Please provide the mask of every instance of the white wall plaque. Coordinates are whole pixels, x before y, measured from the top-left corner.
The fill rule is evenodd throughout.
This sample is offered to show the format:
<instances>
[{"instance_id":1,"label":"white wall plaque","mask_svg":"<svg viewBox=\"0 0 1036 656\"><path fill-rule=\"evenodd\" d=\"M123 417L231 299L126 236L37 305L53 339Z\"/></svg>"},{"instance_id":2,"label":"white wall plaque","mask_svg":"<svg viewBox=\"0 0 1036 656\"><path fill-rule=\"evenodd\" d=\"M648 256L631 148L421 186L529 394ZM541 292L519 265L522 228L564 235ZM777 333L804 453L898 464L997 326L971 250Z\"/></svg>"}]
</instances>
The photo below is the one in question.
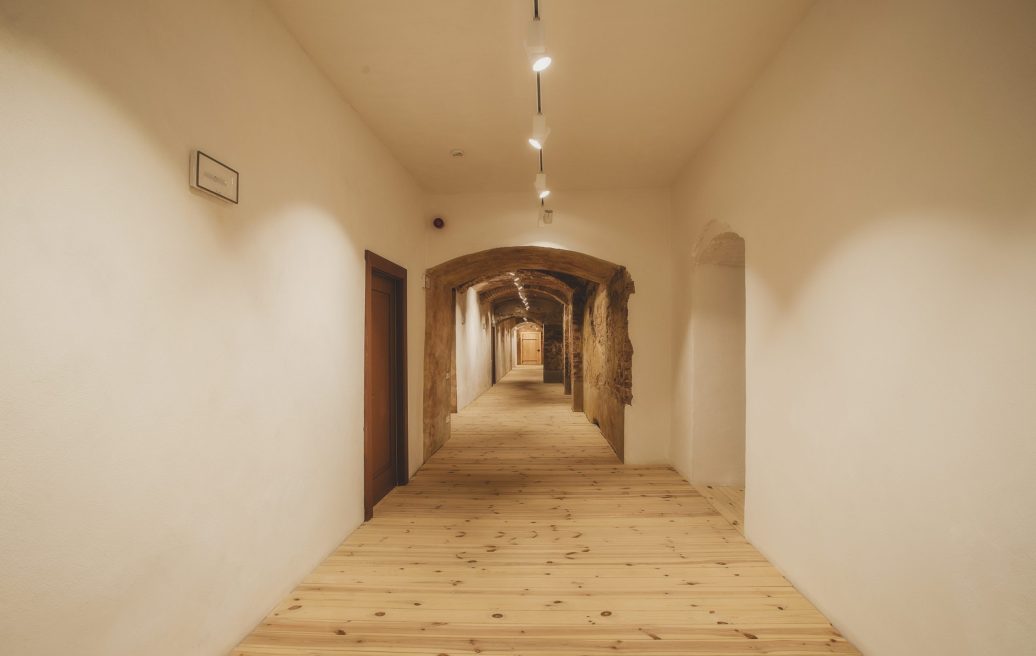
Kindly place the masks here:
<instances>
[{"instance_id":1,"label":"white wall plaque","mask_svg":"<svg viewBox=\"0 0 1036 656\"><path fill-rule=\"evenodd\" d=\"M194 151L191 158L191 167L190 184L194 187L210 193L235 204L239 203L239 176L238 172L200 151Z\"/></svg>"}]
</instances>

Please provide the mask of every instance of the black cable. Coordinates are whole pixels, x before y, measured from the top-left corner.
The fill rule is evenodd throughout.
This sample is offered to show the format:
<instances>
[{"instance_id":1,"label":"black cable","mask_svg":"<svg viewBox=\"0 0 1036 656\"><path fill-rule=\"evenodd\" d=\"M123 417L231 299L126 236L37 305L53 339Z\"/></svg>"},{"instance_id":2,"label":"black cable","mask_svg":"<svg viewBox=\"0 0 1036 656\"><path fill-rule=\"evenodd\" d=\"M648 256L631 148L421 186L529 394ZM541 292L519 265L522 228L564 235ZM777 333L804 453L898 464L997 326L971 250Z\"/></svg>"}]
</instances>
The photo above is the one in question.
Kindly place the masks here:
<instances>
[{"instance_id":1,"label":"black cable","mask_svg":"<svg viewBox=\"0 0 1036 656\"><path fill-rule=\"evenodd\" d=\"M537 113L538 114L542 114L541 76L537 71L536 76ZM544 174L543 153L542 143L539 152L539 172ZM534 0L534 20L539 20L539 0ZM545 199L541 197L540 200L541 207L545 206Z\"/></svg>"}]
</instances>

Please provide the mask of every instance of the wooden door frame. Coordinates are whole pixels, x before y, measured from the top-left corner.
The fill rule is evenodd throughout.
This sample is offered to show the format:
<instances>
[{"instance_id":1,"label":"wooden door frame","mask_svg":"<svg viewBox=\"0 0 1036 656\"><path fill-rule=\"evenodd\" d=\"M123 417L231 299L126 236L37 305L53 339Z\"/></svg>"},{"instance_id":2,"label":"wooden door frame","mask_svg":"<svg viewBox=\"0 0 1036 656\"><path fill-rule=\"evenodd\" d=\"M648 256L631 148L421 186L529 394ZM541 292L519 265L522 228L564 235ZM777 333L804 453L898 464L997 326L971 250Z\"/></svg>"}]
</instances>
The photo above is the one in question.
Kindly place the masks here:
<instances>
[{"instance_id":1,"label":"wooden door frame","mask_svg":"<svg viewBox=\"0 0 1036 656\"><path fill-rule=\"evenodd\" d=\"M365 313L364 352L364 522L373 517L373 470L371 436L368 426L369 419L373 416L372 399L368 391L371 386L371 339L373 315L372 310L372 288L375 272L393 280L395 284L396 347L399 357L393 375L394 382L398 385L396 407L392 410L395 414L396 436L396 471L397 485L406 485L409 479L408 462L407 399L407 333L406 329L407 283L406 269L368 250L365 253Z\"/></svg>"}]
</instances>

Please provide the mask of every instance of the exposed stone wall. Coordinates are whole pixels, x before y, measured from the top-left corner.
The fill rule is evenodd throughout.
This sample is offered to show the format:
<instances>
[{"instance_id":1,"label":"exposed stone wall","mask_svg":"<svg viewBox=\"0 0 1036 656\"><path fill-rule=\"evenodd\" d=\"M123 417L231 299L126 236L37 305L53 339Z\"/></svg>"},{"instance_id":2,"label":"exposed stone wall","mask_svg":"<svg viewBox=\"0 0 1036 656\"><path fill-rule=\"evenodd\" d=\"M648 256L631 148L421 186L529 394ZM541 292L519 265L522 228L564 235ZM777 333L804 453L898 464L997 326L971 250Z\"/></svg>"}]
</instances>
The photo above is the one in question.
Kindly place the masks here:
<instances>
[{"instance_id":1,"label":"exposed stone wall","mask_svg":"<svg viewBox=\"0 0 1036 656\"><path fill-rule=\"evenodd\" d=\"M562 323L548 323L543 326L542 358L543 366L543 383L559 383L563 381L564 354L564 331Z\"/></svg>"},{"instance_id":2,"label":"exposed stone wall","mask_svg":"<svg viewBox=\"0 0 1036 656\"><path fill-rule=\"evenodd\" d=\"M604 285L588 289L589 296L583 315L583 359L583 409L589 419L600 427L602 433L619 457L623 457L624 441L624 407L632 402L632 346L628 334L628 297L635 289L626 269L622 268Z\"/></svg>"},{"instance_id":3,"label":"exposed stone wall","mask_svg":"<svg viewBox=\"0 0 1036 656\"><path fill-rule=\"evenodd\" d=\"M587 304L587 288L583 285L573 293L571 311L569 361L571 372L572 398L572 411L579 412L584 411L584 396L583 339L585 319L584 315Z\"/></svg>"},{"instance_id":4,"label":"exposed stone wall","mask_svg":"<svg viewBox=\"0 0 1036 656\"><path fill-rule=\"evenodd\" d=\"M563 368L562 372L563 376L564 394L568 395L572 394L571 350L572 330L572 311L571 302L565 305L563 317L563 341L564 345L563 354Z\"/></svg>"},{"instance_id":5,"label":"exposed stone wall","mask_svg":"<svg viewBox=\"0 0 1036 656\"><path fill-rule=\"evenodd\" d=\"M454 350L455 345L453 288L446 283L431 277L425 295L426 304L424 402L423 412L424 424L423 437L425 458L431 457L448 439L453 386L451 378L455 360Z\"/></svg>"}]
</instances>

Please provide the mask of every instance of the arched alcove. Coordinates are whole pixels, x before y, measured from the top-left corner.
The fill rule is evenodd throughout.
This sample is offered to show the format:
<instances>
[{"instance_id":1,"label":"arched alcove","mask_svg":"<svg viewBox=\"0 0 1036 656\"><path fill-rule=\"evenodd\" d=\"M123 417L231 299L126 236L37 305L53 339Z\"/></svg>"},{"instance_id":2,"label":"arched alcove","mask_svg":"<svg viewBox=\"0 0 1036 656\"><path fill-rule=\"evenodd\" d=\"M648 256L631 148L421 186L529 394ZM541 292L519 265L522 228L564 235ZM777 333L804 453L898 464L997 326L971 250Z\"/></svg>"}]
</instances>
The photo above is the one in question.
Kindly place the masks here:
<instances>
[{"instance_id":1,"label":"arched alcove","mask_svg":"<svg viewBox=\"0 0 1036 656\"><path fill-rule=\"evenodd\" d=\"M692 343L694 363L691 398L693 405L692 480L697 483L744 487L745 477L745 242L737 233L730 231L714 232L701 244L696 255L692 283Z\"/></svg>"},{"instance_id":2,"label":"arched alcove","mask_svg":"<svg viewBox=\"0 0 1036 656\"><path fill-rule=\"evenodd\" d=\"M455 294L477 292L481 301L493 308L495 322L533 320L543 327L545 343L560 346L544 351L544 382L562 382L566 393L571 393L573 411L583 411L597 425L621 459L624 441L624 407L632 402L632 347L628 332L628 296L635 291L633 283L625 267L578 252L544 247L523 246L498 248L457 257L426 271L426 320L424 410L424 453L426 460L448 440L450 411L456 409L455 330ZM528 306L516 300L516 280L520 280ZM493 380L500 374L494 355ZM494 334L493 343L500 347Z\"/></svg>"}]
</instances>

